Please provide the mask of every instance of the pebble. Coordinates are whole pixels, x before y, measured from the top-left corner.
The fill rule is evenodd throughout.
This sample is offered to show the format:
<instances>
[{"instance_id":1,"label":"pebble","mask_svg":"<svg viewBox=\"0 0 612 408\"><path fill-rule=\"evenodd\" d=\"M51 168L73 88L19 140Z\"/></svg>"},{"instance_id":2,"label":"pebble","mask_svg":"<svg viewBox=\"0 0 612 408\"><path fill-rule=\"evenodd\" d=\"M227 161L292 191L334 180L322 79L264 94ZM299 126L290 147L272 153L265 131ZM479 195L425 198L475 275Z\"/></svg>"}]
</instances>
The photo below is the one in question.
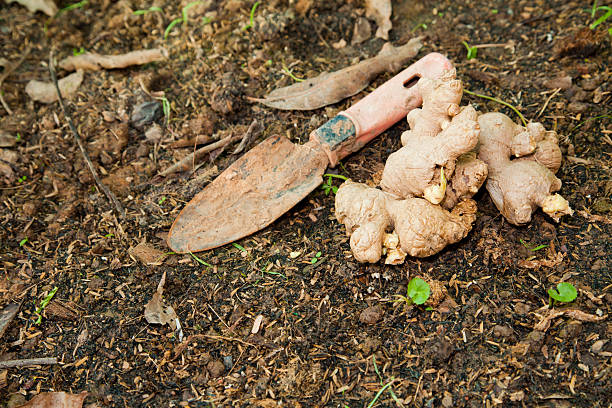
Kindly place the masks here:
<instances>
[{"instance_id":1,"label":"pebble","mask_svg":"<svg viewBox=\"0 0 612 408\"><path fill-rule=\"evenodd\" d=\"M225 367L222 361L218 360L214 360L210 362L209 362L207 366L207 368L212 378L217 378L223 375L224 371L225 371Z\"/></svg>"},{"instance_id":2,"label":"pebble","mask_svg":"<svg viewBox=\"0 0 612 408\"><path fill-rule=\"evenodd\" d=\"M572 79L568 74L563 76L559 76L544 81L543 84L546 87L550 89L555 89L560 88L564 90L569 89L572 85Z\"/></svg>"},{"instance_id":3,"label":"pebble","mask_svg":"<svg viewBox=\"0 0 612 408\"><path fill-rule=\"evenodd\" d=\"M500 325L495 325L493 329L493 333L495 337L508 338L512 337L514 333L512 328L508 326Z\"/></svg>"},{"instance_id":4,"label":"pebble","mask_svg":"<svg viewBox=\"0 0 612 408\"><path fill-rule=\"evenodd\" d=\"M382 317L384 313L382 307L378 305L374 305L376 306L371 306L367 308L360 313L359 320L363 323L372 325L377 323Z\"/></svg>"},{"instance_id":5,"label":"pebble","mask_svg":"<svg viewBox=\"0 0 612 408\"><path fill-rule=\"evenodd\" d=\"M142 128L148 124L158 119L162 116L163 112L162 106L159 101L149 101L140 104L135 107L130 119L131 119L132 125L137 128Z\"/></svg>"},{"instance_id":6,"label":"pebble","mask_svg":"<svg viewBox=\"0 0 612 408\"><path fill-rule=\"evenodd\" d=\"M571 102L571 103L567 105L567 108L570 112L575 113L583 113L588 109L588 105L584 103L580 102Z\"/></svg>"}]
</instances>

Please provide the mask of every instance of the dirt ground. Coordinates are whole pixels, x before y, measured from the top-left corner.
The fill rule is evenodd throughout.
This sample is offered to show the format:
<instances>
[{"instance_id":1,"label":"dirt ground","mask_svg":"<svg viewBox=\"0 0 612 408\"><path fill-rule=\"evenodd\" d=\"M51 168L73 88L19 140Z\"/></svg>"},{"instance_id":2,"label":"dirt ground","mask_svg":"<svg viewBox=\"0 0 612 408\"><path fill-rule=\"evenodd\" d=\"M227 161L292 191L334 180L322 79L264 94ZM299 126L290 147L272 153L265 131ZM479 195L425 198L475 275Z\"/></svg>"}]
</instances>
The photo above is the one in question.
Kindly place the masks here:
<instances>
[{"instance_id":1,"label":"dirt ground","mask_svg":"<svg viewBox=\"0 0 612 408\"><path fill-rule=\"evenodd\" d=\"M195 194L237 158L233 146L210 153L193 169L164 178L158 174L194 148L173 148L171 143L200 135L220 137L243 134L255 118L265 129L256 141L279 133L304 144L310 131L367 93L315 111L280 111L249 102L245 96L260 97L293 81L282 66L301 79L344 67L376 54L385 41L372 36L360 44L351 44L355 22L365 13L363 1L269 0L257 5L253 27L246 28L253 1L204 1L188 9L189 22L174 25L164 40L164 31L188 3L156 0L151 4L103 0L64 12L54 20L15 4L0 3L0 59L23 63L2 82L2 94L13 115L0 108L0 129L17 138L15 145L2 148L0 179L0 309L17 302L19 311L0 340L0 361L56 356L58 364L0 369L0 402L12 408L45 391L89 392L84 406L113 407L178 406L340 407L391 406L446 407L612 407L611 240L612 225L610 37L610 20L591 30L591 3L571 1L394 1L390 41L400 45L417 35L426 36L419 57L436 50L452 60L467 90L496 97L517 107L526 117L558 131L565 158L558 174L575 214L556 223L539 211L525 228L512 226L501 217L484 189L477 196L479 216L469 237L426 259L410 258L401 266L359 264L352 259L344 229L334 218L334 196L318 189L268 228L236 243L192 256L171 254L164 241L174 217ZM115 54L143 48L166 47L168 60L124 69L89 72L68 107L93 162L128 213L122 219L95 184L58 104L33 103L23 90L30 79L49 81L47 65L51 48L60 59L81 50ZM345 161L338 172L357 181L369 182L399 144L399 135L409 127L404 120ZM568 306L556 305L554 311L575 309L600 318L595 323L560 314L548 327L536 326L547 314L547 290L563 280L578 288L578 298ZM447 296L433 309L393 302L414 275L436 280ZM164 300L175 309L184 338L168 326L148 324L143 311L165 273ZM169 119L158 102L153 124L135 127L130 117L138 105L161 95L170 103ZM518 120L510 108L466 94L463 99L483 111L501 111ZM481 46L475 59L467 60L464 42ZM38 325L37 307L56 287ZM136 16L133 11L152 6L163 9ZM368 91L392 76L379 75Z\"/></svg>"}]
</instances>

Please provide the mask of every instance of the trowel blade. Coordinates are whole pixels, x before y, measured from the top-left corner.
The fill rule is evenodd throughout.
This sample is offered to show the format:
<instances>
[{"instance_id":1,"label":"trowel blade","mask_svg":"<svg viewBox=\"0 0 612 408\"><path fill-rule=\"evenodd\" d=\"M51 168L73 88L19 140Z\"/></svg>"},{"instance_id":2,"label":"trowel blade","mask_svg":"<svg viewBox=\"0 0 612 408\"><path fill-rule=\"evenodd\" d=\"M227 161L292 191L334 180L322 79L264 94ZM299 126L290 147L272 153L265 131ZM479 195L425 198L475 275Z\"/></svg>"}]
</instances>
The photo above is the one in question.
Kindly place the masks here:
<instances>
[{"instance_id":1,"label":"trowel blade","mask_svg":"<svg viewBox=\"0 0 612 408\"><path fill-rule=\"evenodd\" d=\"M327 155L314 143L299 145L293 143L283 136L272 136L259 144L234 163L194 197L181 212L171 227L168 238L168 245L178 253L196 252L214 248L237 240L262 229L270 224L295 205L322 183L322 176L329 162Z\"/></svg>"}]
</instances>

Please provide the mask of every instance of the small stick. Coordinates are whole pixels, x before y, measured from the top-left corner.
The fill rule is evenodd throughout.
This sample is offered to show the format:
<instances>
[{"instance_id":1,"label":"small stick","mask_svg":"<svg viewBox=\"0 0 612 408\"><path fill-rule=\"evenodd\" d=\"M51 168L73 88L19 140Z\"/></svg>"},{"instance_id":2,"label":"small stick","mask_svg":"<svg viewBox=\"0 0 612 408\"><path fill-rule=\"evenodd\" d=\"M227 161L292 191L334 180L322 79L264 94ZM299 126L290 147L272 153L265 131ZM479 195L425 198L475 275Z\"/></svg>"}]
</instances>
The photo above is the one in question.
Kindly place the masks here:
<instances>
[{"instance_id":1,"label":"small stick","mask_svg":"<svg viewBox=\"0 0 612 408\"><path fill-rule=\"evenodd\" d=\"M53 52L51 50L49 60L49 70L58 95L58 99L64 115L68 122L70 128L85 160L98 186L115 206L117 211L121 217L125 217L125 211L116 197L107 186L103 184L83 145L82 141L74 124L66 109L59 87L54 65L53 56Z\"/></svg>"},{"instance_id":2,"label":"small stick","mask_svg":"<svg viewBox=\"0 0 612 408\"><path fill-rule=\"evenodd\" d=\"M201 157L206 153L213 151L217 149L225 146L230 143L238 140L242 138L242 136L231 136L220 140L216 142L205 146L196 150L168 168L160 173L159 174L164 177L168 175L172 174L176 172L188 170L191 166L193 162Z\"/></svg>"},{"instance_id":3,"label":"small stick","mask_svg":"<svg viewBox=\"0 0 612 408\"><path fill-rule=\"evenodd\" d=\"M536 119L540 117L545 110L552 98L560 92L562 88L557 88L550 96L546 101L542 108L536 117Z\"/></svg>"},{"instance_id":4,"label":"small stick","mask_svg":"<svg viewBox=\"0 0 612 408\"><path fill-rule=\"evenodd\" d=\"M33 366L38 365L51 365L58 364L57 357L52 357L50 358L36 358L28 359L14 360L0 361L0 369L8 368L21 367Z\"/></svg>"},{"instance_id":5,"label":"small stick","mask_svg":"<svg viewBox=\"0 0 612 408\"><path fill-rule=\"evenodd\" d=\"M1 88L5 79L22 64L31 51L31 47L28 47L20 59L20 60L10 66L5 68L5 70L0 77L0 102L3 106L9 115L12 115L13 113L3 98Z\"/></svg>"}]
</instances>

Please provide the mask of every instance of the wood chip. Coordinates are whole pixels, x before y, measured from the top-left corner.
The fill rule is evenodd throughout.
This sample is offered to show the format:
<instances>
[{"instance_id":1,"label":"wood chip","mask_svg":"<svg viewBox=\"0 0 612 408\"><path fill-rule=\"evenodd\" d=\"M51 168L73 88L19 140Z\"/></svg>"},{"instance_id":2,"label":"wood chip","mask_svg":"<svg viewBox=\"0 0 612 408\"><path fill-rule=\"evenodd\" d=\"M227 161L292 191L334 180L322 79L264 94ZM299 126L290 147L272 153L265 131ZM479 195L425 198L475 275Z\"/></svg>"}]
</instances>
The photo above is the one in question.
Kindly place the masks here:
<instances>
[{"instance_id":1,"label":"wood chip","mask_svg":"<svg viewBox=\"0 0 612 408\"><path fill-rule=\"evenodd\" d=\"M70 56L64 59L59 62L59 67L68 71L72 71L81 69L86 70L115 69L125 68L131 66L144 64L163 60L167 58L168 54L166 50L162 48L157 49L133 51L125 54L113 55L103 55L92 53L87 53L76 56Z\"/></svg>"}]
</instances>

